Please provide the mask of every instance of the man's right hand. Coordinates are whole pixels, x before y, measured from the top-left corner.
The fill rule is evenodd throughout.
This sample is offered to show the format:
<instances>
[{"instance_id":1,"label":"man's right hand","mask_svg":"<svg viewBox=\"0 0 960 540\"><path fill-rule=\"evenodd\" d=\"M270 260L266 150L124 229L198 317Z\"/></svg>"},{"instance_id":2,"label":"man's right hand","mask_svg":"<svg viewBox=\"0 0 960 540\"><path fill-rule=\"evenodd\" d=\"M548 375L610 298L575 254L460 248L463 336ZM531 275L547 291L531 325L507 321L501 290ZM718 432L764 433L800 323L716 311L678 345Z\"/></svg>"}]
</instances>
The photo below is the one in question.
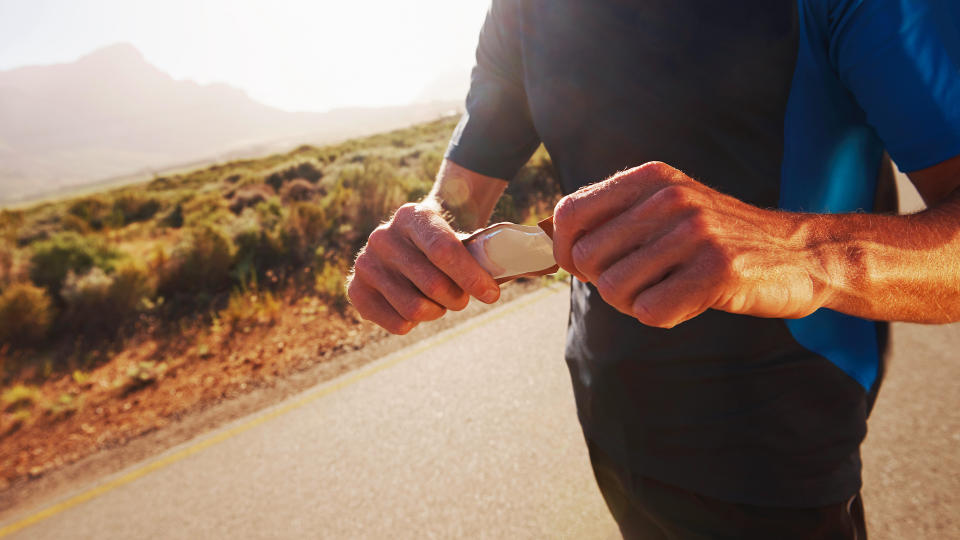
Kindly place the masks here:
<instances>
[{"instance_id":1,"label":"man's right hand","mask_svg":"<svg viewBox=\"0 0 960 540\"><path fill-rule=\"evenodd\" d=\"M500 290L494 279L474 260L451 227L434 206L410 203L399 208L390 221L375 229L357 258L347 284L348 297L363 318L372 321L394 334L406 334L420 322L438 319L449 309L456 311L465 309L471 295L486 303L498 301Z\"/></svg>"}]
</instances>

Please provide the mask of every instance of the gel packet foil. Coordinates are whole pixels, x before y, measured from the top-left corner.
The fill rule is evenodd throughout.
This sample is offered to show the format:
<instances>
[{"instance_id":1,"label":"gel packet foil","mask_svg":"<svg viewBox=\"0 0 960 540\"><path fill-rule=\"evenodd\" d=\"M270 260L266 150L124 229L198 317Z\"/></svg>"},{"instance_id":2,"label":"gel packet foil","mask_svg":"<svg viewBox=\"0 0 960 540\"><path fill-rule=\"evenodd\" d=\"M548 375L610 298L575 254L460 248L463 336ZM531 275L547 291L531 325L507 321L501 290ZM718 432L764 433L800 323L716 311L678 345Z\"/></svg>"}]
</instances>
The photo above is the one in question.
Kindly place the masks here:
<instances>
[{"instance_id":1,"label":"gel packet foil","mask_svg":"<svg viewBox=\"0 0 960 540\"><path fill-rule=\"evenodd\" d=\"M494 224L474 232L463 241L469 252L488 273L500 284L521 277L531 277L552 274L559 269L553 255L552 230L552 218L547 218L534 227L505 222Z\"/></svg>"}]
</instances>

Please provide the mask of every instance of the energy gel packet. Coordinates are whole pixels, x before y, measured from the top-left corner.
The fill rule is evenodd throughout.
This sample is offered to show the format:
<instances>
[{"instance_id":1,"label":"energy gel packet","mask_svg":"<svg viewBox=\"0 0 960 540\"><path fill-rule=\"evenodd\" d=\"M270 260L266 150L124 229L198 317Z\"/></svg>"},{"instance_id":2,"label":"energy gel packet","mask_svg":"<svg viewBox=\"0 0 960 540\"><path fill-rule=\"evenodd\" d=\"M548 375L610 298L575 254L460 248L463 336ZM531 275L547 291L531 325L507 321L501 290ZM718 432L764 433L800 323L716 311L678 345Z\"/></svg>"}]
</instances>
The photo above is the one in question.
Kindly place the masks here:
<instances>
[{"instance_id":1,"label":"energy gel packet","mask_svg":"<svg viewBox=\"0 0 960 540\"><path fill-rule=\"evenodd\" d=\"M494 224L474 232L463 241L468 250L483 268L500 284L521 277L531 277L551 274L559 269L553 255L552 230L552 218L547 218L534 227L505 222Z\"/></svg>"}]
</instances>

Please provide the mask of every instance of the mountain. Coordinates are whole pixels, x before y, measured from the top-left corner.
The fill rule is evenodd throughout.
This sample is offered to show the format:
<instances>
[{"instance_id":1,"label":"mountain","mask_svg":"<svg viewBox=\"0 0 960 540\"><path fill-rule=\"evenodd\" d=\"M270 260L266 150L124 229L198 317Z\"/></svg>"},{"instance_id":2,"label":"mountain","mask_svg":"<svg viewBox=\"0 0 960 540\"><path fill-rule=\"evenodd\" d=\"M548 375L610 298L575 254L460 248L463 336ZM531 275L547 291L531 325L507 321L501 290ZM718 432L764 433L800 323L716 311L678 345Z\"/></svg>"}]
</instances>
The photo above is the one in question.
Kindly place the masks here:
<instances>
[{"instance_id":1,"label":"mountain","mask_svg":"<svg viewBox=\"0 0 960 540\"><path fill-rule=\"evenodd\" d=\"M265 145L301 142L323 142L390 129L433 118L461 107L457 101L434 102L402 107L341 109L323 113L295 113L278 110L252 100L242 91L224 84L201 85L191 81L177 80L148 63L136 48L126 43L100 49L71 63L26 67L0 72L0 203L25 199L116 177L147 174L175 166L263 152Z\"/></svg>"}]
</instances>

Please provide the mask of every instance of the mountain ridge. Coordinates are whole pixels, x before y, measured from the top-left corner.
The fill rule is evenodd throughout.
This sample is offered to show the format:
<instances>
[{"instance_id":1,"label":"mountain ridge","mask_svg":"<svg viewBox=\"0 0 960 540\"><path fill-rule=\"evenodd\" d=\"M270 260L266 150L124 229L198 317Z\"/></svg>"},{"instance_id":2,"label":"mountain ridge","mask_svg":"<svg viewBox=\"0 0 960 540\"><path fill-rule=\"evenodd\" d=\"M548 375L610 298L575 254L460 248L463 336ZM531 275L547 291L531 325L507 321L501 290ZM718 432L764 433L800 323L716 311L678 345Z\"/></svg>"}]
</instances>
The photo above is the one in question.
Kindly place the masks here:
<instances>
[{"instance_id":1,"label":"mountain ridge","mask_svg":"<svg viewBox=\"0 0 960 540\"><path fill-rule=\"evenodd\" d=\"M136 47L123 43L100 48L71 62L16 68L0 72L0 188L0 203L9 203L122 176L166 169L177 165L242 156L245 147L260 153L266 144L302 138L304 142L326 142L400 127L433 118L460 106L458 102L439 102L397 107L335 109L324 113L283 111L255 101L242 90L223 83L200 84L190 80L177 80L148 62Z\"/></svg>"}]
</instances>

